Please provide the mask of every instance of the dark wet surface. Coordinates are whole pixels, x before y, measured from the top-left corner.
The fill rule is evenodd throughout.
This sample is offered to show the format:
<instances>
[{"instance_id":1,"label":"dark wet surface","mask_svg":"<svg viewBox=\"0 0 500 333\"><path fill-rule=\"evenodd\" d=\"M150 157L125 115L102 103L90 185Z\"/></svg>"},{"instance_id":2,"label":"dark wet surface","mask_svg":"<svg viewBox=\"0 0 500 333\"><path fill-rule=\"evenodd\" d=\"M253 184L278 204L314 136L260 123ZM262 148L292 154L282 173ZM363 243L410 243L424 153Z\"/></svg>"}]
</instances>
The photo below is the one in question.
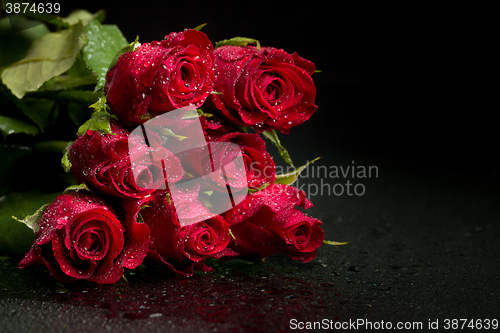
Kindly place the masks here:
<instances>
[{"instance_id":1,"label":"dark wet surface","mask_svg":"<svg viewBox=\"0 0 500 333\"><path fill-rule=\"evenodd\" d=\"M401 172L382 165L379 169L391 175L365 181L367 191L363 197L319 196L312 198L316 205L310 213L323 220L327 240L350 241L349 245L339 247L323 245L319 250L317 259L308 264L295 262L284 255L271 256L261 263L238 260L230 262L212 261L215 273L197 275L188 279L180 279L152 262L126 274L128 283L122 280L115 285L99 285L83 282L67 285L57 284L43 267L32 267L22 270L15 268L15 258L3 258L0 264L0 326L3 332L89 332L95 330L164 332L177 330L191 332L271 332L291 330L290 320L343 322L360 318L372 321L397 322L415 321L427 324L429 320L458 318L475 319L499 318L500 294L498 284L500 261L498 256L499 216L498 193L495 186L456 174L444 176L438 173Z\"/></svg>"}]
</instances>

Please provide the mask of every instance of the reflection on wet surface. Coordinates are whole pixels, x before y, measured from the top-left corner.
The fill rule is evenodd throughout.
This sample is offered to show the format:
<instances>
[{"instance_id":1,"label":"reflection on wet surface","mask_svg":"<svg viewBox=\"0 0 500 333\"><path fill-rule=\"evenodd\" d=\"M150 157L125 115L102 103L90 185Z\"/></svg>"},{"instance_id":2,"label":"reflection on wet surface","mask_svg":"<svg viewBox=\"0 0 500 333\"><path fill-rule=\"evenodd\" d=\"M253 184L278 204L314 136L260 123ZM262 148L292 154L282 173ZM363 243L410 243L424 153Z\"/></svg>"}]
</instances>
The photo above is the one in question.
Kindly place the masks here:
<instances>
[{"instance_id":1,"label":"reflection on wet surface","mask_svg":"<svg viewBox=\"0 0 500 333\"><path fill-rule=\"evenodd\" d=\"M38 321L49 321L47 329L55 325L65 331L70 327L89 327L87 325L112 329L126 326L155 328L161 330L177 327L183 331L289 331L291 318L304 321L338 320L340 292L332 281L333 275L326 273L320 263L303 264L292 262L283 256L275 256L264 262L251 262L238 259L230 262L214 261L210 263L216 272L205 274L198 274L188 279L177 278L170 272L151 262L125 274L128 282L123 279L115 285L99 285L82 281L71 284L61 284L52 279L46 270L41 267L19 270L15 267L13 259L3 263L2 277L0 293L1 299L0 309L6 308L9 302L13 302L15 311L32 313L34 308L41 312ZM13 312L0 314L13 319L21 314ZM53 311L68 312L67 316L58 314L54 319ZM68 321L68 315L79 320L74 320Z\"/></svg>"}]
</instances>

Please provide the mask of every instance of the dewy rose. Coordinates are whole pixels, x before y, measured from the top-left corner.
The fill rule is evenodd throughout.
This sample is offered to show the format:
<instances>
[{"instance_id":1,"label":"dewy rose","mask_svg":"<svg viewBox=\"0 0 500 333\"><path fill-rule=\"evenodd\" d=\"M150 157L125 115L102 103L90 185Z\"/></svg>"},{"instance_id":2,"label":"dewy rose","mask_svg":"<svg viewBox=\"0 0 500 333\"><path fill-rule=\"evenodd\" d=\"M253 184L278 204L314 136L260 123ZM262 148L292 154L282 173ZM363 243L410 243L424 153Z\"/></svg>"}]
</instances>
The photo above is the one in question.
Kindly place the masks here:
<instances>
[{"instance_id":1,"label":"dewy rose","mask_svg":"<svg viewBox=\"0 0 500 333\"><path fill-rule=\"evenodd\" d=\"M183 172L182 166L176 156L163 147L159 138L155 141L152 135L149 147L139 142L135 143L133 138L129 140L129 132L121 127L116 121L111 119L111 131L115 134L101 134L96 131L89 131L77 139L70 149L70 158L75 176L78 183L85 183L91 188L105 194L125 198L142 198L150 194L156 189L164 186L167 181L172 183L181 179ZM164 175L163 166L168 170L167 180Z\"/></svg>"},{"instance_id":2,"label":"dewy rose","mask_svg":"<svg viewBox=\"0 0 500 333\"><path fill-rule=\"evenodd\" d=\"M274 184L275 178L275 164L272 158L266 150L266 144L259 134L253 133L246 133L233 132L217 137L216 141L210 141L204 149L196 150L192 150L188 152L180 158L183 166L189 165L192 172L199 177L207 177L211 179L206 184L212 184L211 189L219 191L226 191L226 185L229 185L234 192L244 188L246 195L246 188L258 189L266 185Z\"/></svg>"},{"instance_id":3,"label":"dewy rose","mask_svg":"<svg viewBox=\"0 0 500 333\"><path fill-rule=\"evenodd\" d=\"M324 235L320 220L307 216L296 207L309 208L313 205L305 196L305 192L288 185L275 184L260 191L248 195L246 199L233 209L223 215L231 225L230 229L234 237L229 245L230 249L236 252L241 256L255 256L264 257L281 252L287 253L293 260L300 260L306 263L316 258L316 249L323 243Z\"/></svg>"},{"instance_id":4,"label":"dewy rose","mask_svg":"<svg viewBox=\"0 0 500 333\"><path fill-rule=\"evenodd\" d=\"M202 263L208 257L218 258L227 254L236 254L226 249L230 239L229 230L229 224L219 215L211 214L198 198L199 183L190 189L184 196L175 193L171 196L178 199L174 206L165 193L159 192L155 199L149 203L141 212L142 217L151 229L151 241L148 256L161 264L165 265L177 273L186 276L192 275L194 269L210 272L211 268ZM200 222L183 226L179 223L180 219L199 218L203 216Z\"/></svg>"},{"instance_id":5,"label":"dewy rose","mask_svg":"<svg viewBox=\"0 0 500 333\"><path fill-rule=\"evenodd\" d=\"M114 113L120 120L125 127L132 127L143 123L157 115L190 105L197 107L201 106L213 88L214 81L213 48L212 44L206 35L199 31L190 29L177 33L172 33L166 36L164 40L145 43L133 51L127 52L120 57L116 65L107 74L104 92L107 96L107 100Z\"/></svg>"},{"instance_id":6,"label":"dewy rose","mask_svg":"<svg viewBox=\"0 0 500 333\"><path fill-rule=\"evenodd\" d=\"M221 94L211 94L207 101L209 106L220 113L227 120L237 126L251 126L259 132L274 129L284 133L289 133L291 128L308 120L318 107L314 103L316 95L316 89L311 76L315 71L315 65L311 62L300 57L297 53L289 54L282 50L270 47L264 47L260 50L252 46L245 47L239 46L221 46L214 51L217 75L214 89Z\"/></svg>"},{"instance_id":7,"label":"dewy rose","mask_svg":"<svg viewBox=\"0 0 500 333\"><path fill-rule=\"evenodd\" d=\"M124 268L134 268L141 264L147 253L149 241L149 229L146 224L133 221L127 225L123 225L119 216L110 205L95 195L82 192L71 192L58 196L55 200L44 212L39 222L39 227L34 244L19 265L21 269L34 264L45 265L53 276L59 281L68 282L83 279L99 283L115 283L123 276Z\"/></svg>"}]
</instances>

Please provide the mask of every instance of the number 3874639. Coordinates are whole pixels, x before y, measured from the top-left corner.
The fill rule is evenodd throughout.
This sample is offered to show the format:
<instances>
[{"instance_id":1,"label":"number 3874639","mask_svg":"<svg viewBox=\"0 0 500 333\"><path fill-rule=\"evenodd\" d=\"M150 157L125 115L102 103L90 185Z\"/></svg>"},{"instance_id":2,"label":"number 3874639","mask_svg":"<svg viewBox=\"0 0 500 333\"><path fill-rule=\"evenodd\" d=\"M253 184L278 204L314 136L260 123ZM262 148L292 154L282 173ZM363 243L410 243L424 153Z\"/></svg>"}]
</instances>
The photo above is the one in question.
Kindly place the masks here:
<instances>
[{"instance_id":1,"label":"number 3874639","mask_svg":"<svg viewBox=\"0 0 500 333\"><path fill-rule=\"evenodd\" d=\"M60 12L61 8L59 3L11 3L7 2L5 5L5 9L6 13L10 14L12 13L17 14L24 13L22 14L29 13L37 13L44 14L42 13L53 14L57 14Z\"/></svg>"}]
</instances>

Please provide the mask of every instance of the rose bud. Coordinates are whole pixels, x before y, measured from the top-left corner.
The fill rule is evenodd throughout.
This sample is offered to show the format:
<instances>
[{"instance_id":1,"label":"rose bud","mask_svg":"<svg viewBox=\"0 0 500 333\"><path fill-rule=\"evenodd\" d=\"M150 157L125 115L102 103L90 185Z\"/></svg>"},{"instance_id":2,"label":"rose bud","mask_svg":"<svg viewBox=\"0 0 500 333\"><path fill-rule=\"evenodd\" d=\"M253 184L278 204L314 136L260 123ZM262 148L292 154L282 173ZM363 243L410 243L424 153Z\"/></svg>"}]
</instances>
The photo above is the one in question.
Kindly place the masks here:
<instances>
[{"instance_id":1,"label":"rose bud","mask_svg":"<svg viewBox=\"0 0 500 333\"><path fill-rule=\"evenodd\" d=\"M143 123L157 115L190 105L197 107L202 105L210 92L212 92L214 80L213 47L206 34L196 30L187 30L177 33L172 33L164 38L166 40L145 43L133 51L127 52L120 57L116 65L108 72L104 89L108 103L115 114L126 127L130 127Z\"/></svg>"},{"instance_id":2,"label":"rose bud","mask_svg":"<svg viewBox=\"0 0 500 333\"><path fill-rule=\"evenodd\" d=\"M103 200L95 195L82 192L71 192L57 197L53 203L47 207L39 221L39 227L34 244L19 265L20 269L35 264L45 265L51 274L59 281L68 282L83 279L99 283L115 283L123 276L124 268L134 268L141 264L148 251L149 237L149 229L146 224L133 221L124 226L114 209Z\"/></svg>"},{"instance_id":3,"label":"rose bud","mask_svg":"<svg viewBox=\"0 0 500 333\"><path fill-rule=\"evenodd\" d=\"M221 94L211 94L207 100L207 105L215 110L233 124L237 126L251 126L259 132L274 129L284 133L289 133L290 129L308 120L318 107L314 104L316 89L311 76L315 69L315 65L311 62L302 58L296 53L290 55L283 50L269 47L264 47L259 50L252 46L245 47L239 46L222 46L214 50L216 69L215 91Z\"/></svg>"},{"instance_id":4,"label":"rose bud","mask_svg":"<svg viewBox=\"0 0 500 333\"><path fill-rule=\"evenodd\" d=\"M175 272L185 276L193 275L193 269L205 271L212 270L202 262L209 257L219 258L224 255L235 254L227 249L229 241L229 225L221 216L210 213L197 198L197 194L192 196L193 192L187 194L183 202L181 194L172 194L173 202L169 202L171 196L159 195L141 211L141 216L151 229L151 241L148 256L154 260L167 266ZM200 219L201 216L202 221L193 224L181 225L180 220L184 221L195 218Z\"/></svg>"},{"instance_id":5,"label":"rose bud","mask_svg":"<svg viewBox=\"0 0 500 333\"><path fill-rule=\"evenodd\" d=\"M105 194L125 198L142 198L150 194L159 188L165 188L167 181L173 183L181 179L183 174L183 169L177 157L160 145L160 138L156 141L150 140L150 147L134 139L129 140L129 132L121 127L113 118L111 124L111 129L114 134L101 134L96 131L90 131L79 137L71 147L69 155L76 179L80 184L84 182L92 189ZM150 139L155 139L152 135Z\"/></svg>"},{"instance_id":6,"label":"rose bud","mask_svg":"<svg viewBox=\"0 0 500 333\"><path fill-rule=\"evenodd\" d=\"M234 237L228 247L242 256L255 256L264 257L281 252L287 253L293 259L308 262L316 257L316 250L322 243L324 239L324 233L319 220L308 216L301 212L296 206L307 208L313 205L305 197L304 192L287 185L276 184L263 190L250 195L239 205L224 215L232 226L231 231Z\"/></svg>"}]
</instances>

